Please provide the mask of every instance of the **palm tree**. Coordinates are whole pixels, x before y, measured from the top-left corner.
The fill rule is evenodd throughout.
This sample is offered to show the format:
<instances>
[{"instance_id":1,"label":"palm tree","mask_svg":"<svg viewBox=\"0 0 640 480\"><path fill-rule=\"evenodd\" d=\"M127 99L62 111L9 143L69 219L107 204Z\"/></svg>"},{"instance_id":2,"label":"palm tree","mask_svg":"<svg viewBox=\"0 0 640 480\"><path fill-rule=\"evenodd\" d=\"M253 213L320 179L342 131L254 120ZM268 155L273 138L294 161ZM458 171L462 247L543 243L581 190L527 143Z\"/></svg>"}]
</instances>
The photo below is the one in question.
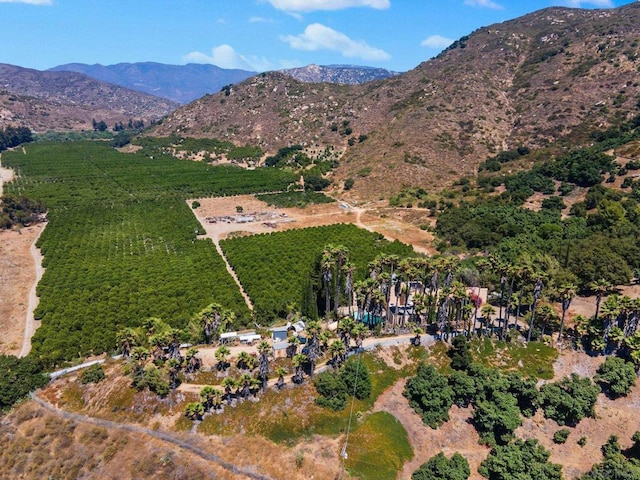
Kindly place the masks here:
<instances>
[{"instance_id":1,"label":"palm tree","mask_svg":"<svg viewBox=\"0 0 640 480\"><path fill-rule=\"evenodd\" d=\"M169 379L169 385L171 389L176 389L180 382L178 376L181 366L181 361L175 358L170 358L167 363L167 368Z\"/></svg>"},{"instance_id":2,"label":"palm tree","mask_svg":"<svg viewBox=\"0 0 640 480\"><path fill-rule=\"evenodd\" d=\"M331 338L331 333L327 330L323 330L319 333L318 340L319 338L319 343L321 354L324 354L327 350L329 345L329 341Z\"/></svg>"},{"instance_id":3,"label":"palm tree","mask_svg":"<svg viewBox=\"0 0 640 480\"><path fill-rule=\"evenodd\" d=\"M267 383L269 368L269 359L272 354L273 350L272 346L266 341L262 340L259 344L257 348L259 355L259 377L261 381L261 385L263 392L266 392L267 387Z\"/></svg>"},{"instance_id":4,"label":"palm tree","mask_svg":"<svg viewBox=\"0 0 640 480\"><path fill-rule=\"evenodd\" d=\"M539 299L543 287L543 283L541 278L539 278L536 283L534 288L533 295L533 302L531 308L531 318L529 330L527 337L527 343L529 343L531 338L535 322L535 316L537 303Z\"/></svg>"},{"instance_id":5,"label":"palm tree","mask_svg":"<svg viewBox=\"0 0 640 480\"><path fill-rule=\"evenodd\" d=\"M599 314L600 306L602 297L612 292L613 288L612 284L609 281L602 279L598 280L589 284L589 289L594 292L596 296L596 300L595 321L597 322Z\"/></svg>"},{"instance_id":6,"label":"palm tree","mask_svg":"<svg viewBox=\"0 0 640 480\"><path fill-rule=\"evenodd\" d=\"M197 356L199 352L196 348L191 347L187 349L186 356L186 364L185 373L193 373L200 369L202 364L201 359Z\"/></svg>"},{"instance_id":7,"label":"palm tree","mask_svg":"<svg viewBox=\"0 0 640 480\"><path fill-rule=\"evenodd\" d=\"M357 323L353 329L351 333L356 343L356 348L361 349L364 340L369 330L363 323Z\"/></svg>"},{"instance_id":8,"label":"palm tree","mask_svg":"<svg viewBox=\"0 0 640 480\"><path fill-rule=\"evenodd\" d=\"M333 246L330 244L325 247L322 253L321 260L321 267L325 293L325 316L328 316L331 309L330 301L331 295L331 287L332 273L334 268L335 262L333 255Z\"/></svg>"},{"instance_id":9,"label":"palm tree","mask_svg":"<svg viewBox=\"0 0 640 480\"><path fill-rule=\"evenodd\" d=\"M315 367L316 361L319 355L319 335L322 329L320 323L317 321L311 320L307 322L305 329L308 334L307 353L307 357L310 364L310 375L313 379Z\"/></svg>"},{"instance_id":10,"label":"palm tree","mask_svg":"<svg viewBox=\"0 0 640 480\"><path fill-rule=\"evenodd\" d=\"M197 402L193 402L186 405L185 410L185 416L193 421L200 420L204 414L205 409L201 403Z\"/></svg>"},{"instance_id":11,"label":"palm tree","mask_svg":"<svg viewBox=\"0 0 640 480\"><path fill-rule=\"evenodd\" d=\"M213 395L215 390L213 386L208 386L208 385L201 388L200 393L200 399L205 411L208 412L211 408L213 404Z\"/></svg>"},{"instance_id":12,"label":"palm tree","mask_svg":"<svg viewBox=\"0 0 640 480\"><path fill-rule=\"evenodd\" d=\"M481 309L481 314L484 319L484 322L487 327L488 330L490 323L492 323L492 319L496 312L495 308L491 305L489 304L485 304ZM481 329L481 333L483 330L485 329Z\"/></svg>"},{"instance_id":13,"label":"palm tree","mask_svg":"<svg viewBox=\"0 0 640 480\"><path fill-rule=\"evenodd\" d=\"M240 377L237 384L240 391L240 395L242 399L246 399L249 396L253 382L253 377L248 373L243 373Z\"/></svg>"},{"instance_id":14,"label":"palm tree","mask_svg":"<svg viewBox=\"0 0 640 480\"><path fill-rule=\"evenodd\" d=\"M252 364L251 356L248 352L244 351L241 351L238 356L236 362L236 366L241 370L250 370L251 362Z\"/></svg>"},{"instance_id":15,"label":"palm tree","mask_svg":"<svg viewBox=\"0 0 640 480\"><path fill-rule=\"evenodd\" d=\"M304 366L308 361L307 355L299 353L294 356L292 360L292 363L294 367L294 374L292 380L294 383L299 384L303 382L304 376Z\"/></svg>"},{"instance_id":16,"label":"palm tree","mask_svg":"<svg viewBox=\"0 0 640 480\"><path fill-rule=\"evenodd\" d=\"M232 394L232 389L233 389L237 387L237 383L235 379L231 377L225 377L222 382L222 387L224 388L226 397L227 403L229 406L231 404Z\"/></svg>"},{"instance_id":17,"label":"palm tree","mask_svg":"<svg viewBox=\"0 0 640 480\"><path fill-rule=\"evenodd\" d=\"M212 393L211 394L211 406L216 410L217 410L221 407L223 399L223 392L218 389L214 388Z\"/></svg>"},{"instance_id":18,"label":"palm tree","mask_svg":"<svg viewBox=\"0 0 640 480\"><path fill-rule=\"evenodd\" d=\"M421 336L424 332L424 331L421 327L417 326L413 328L413 332L415 336L412 342L414 346L419 346L421 343Z\"/></svg>"},{"instance_id":19,"label":"palm tree","mask_svg":"<svg viewBox=\"0 0 640 480\"><path fill-rule=\"evenodd\" d=\"M300 344L300 340L297 336L293 335L292 336L288 338L288 345L286 349L286 352L287 358L293 358L297 353L298 347Z\"/></svg>"},{"instance_id":20,"label":"palm tree","mask_svg":"<svg viewBox=\"0 0 640 480\"><path fill-rule=\"evenodd\" d=\"M216 368L220 371L225 371L229 366L227 359L230 354L230 349L222 344L215 352L215 357L217 361Z\"/></svg>"},{"instance_id":21,"label":"palm tree","mask_svg":"<svg viewBox=\"0 0 640 480\"><path fill-rule=\"evenodd\" d=\"M617 324L618 318L621 313L621 297L615 294L610 296L609 296L601 307L601 314L603 318L603 335L602 340L605 346L607 345L608 341L609 333L612 327Z\"/></svg>"},{"instance_id":22,"label":"palm tree","mask_svg":"<svg viewBox=\"0 0 640 480\"><path fill-rule=\"evenodd\" d=\"M331 355L331 363L336 370L341 365L344 358L345 352L346 354L346 349L345 345L341 340L337 339L329 345L329 352Z\"/></svg>"},{"instance_id":23,"label":"palm tree","mask_svg":"<svg viewBox=\"0 0 640 480\"><path fill-rule=\"evenodd\" d=\"M351 341L352 333L356 325L354 320L349 317L345 317L342 321L338 329L338 333L343 343L348 352L350 349L350 345Z\"/></svg>"},{"instance_id":24,"label":"palm tree","mask_svg":"<svg viewBox=\"0 0 640 480\"><path fill-rule=\"evenodd\" d=\"M570 306L572 300L576 294L576 286L572 284L565 284L560 287L557 293L558 299L560 300L562 309L561 321L559 330L558 341L561 341L565 322L566 314Z\"/></svg>"},{"instance_id":25,"label":"palm tree","mask_svg":"<svg viewBox=\"0 0 640 480\"><path fill-rule=\"evenodd\" d=\"M126 327L121 330L117 333L117 339L120 345L123 357L127 360L130 358L131 350L136 346L142 345L141 336L138 330L130 327Z\"/></svg>"},{"instance_id":26,"label":"palm tree","mask_svg":"<svg viewBox=\"0 0 640 480\"><path fill-rule=\"evenodd\" d=\"M284 376L288 373L287 369L281 366L279 366L278 368L277 366L275 373L278 377L276 384L277 389L280 390L284 387Z\"/></svg>"}]
</instances>

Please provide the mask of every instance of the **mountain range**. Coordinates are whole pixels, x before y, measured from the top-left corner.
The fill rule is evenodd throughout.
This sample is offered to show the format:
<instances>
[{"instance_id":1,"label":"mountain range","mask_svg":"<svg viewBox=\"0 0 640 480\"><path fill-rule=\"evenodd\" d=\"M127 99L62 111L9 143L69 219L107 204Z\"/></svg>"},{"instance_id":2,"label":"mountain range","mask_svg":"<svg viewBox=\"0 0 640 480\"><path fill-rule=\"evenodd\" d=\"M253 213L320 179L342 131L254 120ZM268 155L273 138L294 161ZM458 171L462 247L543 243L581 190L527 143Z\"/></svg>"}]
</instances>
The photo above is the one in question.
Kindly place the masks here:
<instances>
[{"instance_id":1,"label":"mountain range","mask_svg":"<svg viewBox=\"0 0 640 480\"><path fill-rule=\"evenodd\" d=\"M130 118L163 119L148 135L210 137L242 144L258 145L268 154L291 144L332 145L345 151L334 178L336 184L350 177L357 181L348 195L363 198L384 197L410 186L441 186L461 175L474 175L478 165L489 156L522 145L537 148L565 138L578 143L588 141L590 131L617 125L637 114L640 108L640 2L635 2L618 8L601 10L552 7L506 22L484 27L456 41L437 57L401 74L378 72L391 77L357 84L343 84L342 79L369 79L366 74L376 69L344 66L322 67L311 65L302 69L256 74L237 83L224 78L224 87L181 107L175 102L95 80L83 74L65 71L42 72L0 64L0 122L23 123L35 129L87 128L92 118L109 122ZM156 82L156 94L161 74L152 72L159 64L119 64L123 76L136 88ZM109 67L93 66L107 75ZM163 77L162 84L170 88L171 82ZM235 70L234 74L247 75L252 73Z\"/></svg>"},{"instance_id":2,"label":"mountain range","mask_svg":"<svg viewBox=\"0 0 640 480\"><path fill-rule=\"evenodd\" d=\"M99 81L80 73L70 72L46 72L0 63L0 127L6 124L14 124L23 125L37 131L54 129L59 130L73 130L92 129L92 120L105 121L110 127L117 122L127 123L129 119L142 120L147 124L164 116L180 105L169 100L125 88L120 86Z\"/></svg>"}]
</instances>

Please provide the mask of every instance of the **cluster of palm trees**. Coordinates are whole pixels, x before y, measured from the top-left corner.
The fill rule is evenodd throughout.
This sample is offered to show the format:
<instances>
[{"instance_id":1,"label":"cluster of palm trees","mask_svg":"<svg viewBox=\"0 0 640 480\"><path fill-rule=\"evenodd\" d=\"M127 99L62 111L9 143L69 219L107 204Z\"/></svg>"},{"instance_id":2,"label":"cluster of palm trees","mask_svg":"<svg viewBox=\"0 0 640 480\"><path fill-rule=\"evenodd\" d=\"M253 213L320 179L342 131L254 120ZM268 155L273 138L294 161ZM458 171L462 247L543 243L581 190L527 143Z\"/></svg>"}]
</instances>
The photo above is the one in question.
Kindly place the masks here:
<instances>
[{"instance_id":1,"label":"cluster of palm trees","mask_svg":"<svg viewBox=\"0 0 640 480\"><path fill-rule=\"evenodd\" d=\"M132 364L130 371L134 386L140 389L148 388L161 395L165 395L180 384L179 376L180 372L193 373L200 369L201 361L196 348L189 348L183 357L180 351L180 339L182 332L178 329L173 328L159 318L152 317L145 320L140 327L127 327L116 333L123 357Z\"/></svg>"},{"instance_id":2,"label":"cluster of palm trees","mask_svg":"<svg viewBox=\"0 0 640 480\"><path fill-rule=\"evenodd\" d=\"M592 351L606 353L619 353L633 361L636 366L640 366L640 332L638 332L638 326L640 319L640 298L633 299L628 296L622 296L616 293L612 286L606 282L602 281L592 284L593 290L596 294L596 311L594 316L590 319L579 316L576 320L576 328L577 334L586 339L586 343ZM605 294L609 294L603 303L602 299Z\"/></svg>"},{"instance_id":3,"label":"cluster of palm trees","mask_svg":"<svg viewBox=\"0 0 640 480\"><path fill-rule=\"evenodd\" d=\"M192 420L201 419L205 413L221 410L225 404L231 406L237 401L244 401L252 395L256 397L260 390L266 391L273 350L271 344L264 339L257 346L257 357L242 350L234 360L239 375L235 376L226 375L219 386L203 386L200 392L200 402L190 402L185 409L185 415ZM230 349L223 344L215 351L216 368L219 372L226 373L231 366L229 361ZM284 376L288 373L284 367L277 367L274 373L279 377L275 387L281 389L284 384Z\"/></svg>"}]
</instances>

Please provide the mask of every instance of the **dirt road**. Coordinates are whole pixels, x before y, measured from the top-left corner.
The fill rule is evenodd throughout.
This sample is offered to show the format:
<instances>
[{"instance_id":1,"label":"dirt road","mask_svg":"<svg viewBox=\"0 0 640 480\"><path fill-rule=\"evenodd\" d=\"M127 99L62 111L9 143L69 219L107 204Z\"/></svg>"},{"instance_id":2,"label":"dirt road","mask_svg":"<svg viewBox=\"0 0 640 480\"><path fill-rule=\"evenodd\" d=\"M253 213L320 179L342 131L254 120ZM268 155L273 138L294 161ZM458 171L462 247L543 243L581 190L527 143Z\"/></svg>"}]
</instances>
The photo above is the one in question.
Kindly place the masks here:
<instances>
[{"instance_id":1,"label":"dirt road","mask_svg":"<svg viewBox=\"0 0 640 480\"><path fill-rule=\"evenodd\" d=\"M39 303L39 298L36 293L36 288L44 273L43 262L43 257L39 249L36 245L39 238L44 230L44 226L41 226L37 235L33 240L30 249L30 253L33 260L35 276L30 290L29 291L27 312L24 327L24 332L22 346L19 356L22 357L28 355L31 350L31 338L40 324L34 318L34 312Z\"/></svg>"}]
</instances>

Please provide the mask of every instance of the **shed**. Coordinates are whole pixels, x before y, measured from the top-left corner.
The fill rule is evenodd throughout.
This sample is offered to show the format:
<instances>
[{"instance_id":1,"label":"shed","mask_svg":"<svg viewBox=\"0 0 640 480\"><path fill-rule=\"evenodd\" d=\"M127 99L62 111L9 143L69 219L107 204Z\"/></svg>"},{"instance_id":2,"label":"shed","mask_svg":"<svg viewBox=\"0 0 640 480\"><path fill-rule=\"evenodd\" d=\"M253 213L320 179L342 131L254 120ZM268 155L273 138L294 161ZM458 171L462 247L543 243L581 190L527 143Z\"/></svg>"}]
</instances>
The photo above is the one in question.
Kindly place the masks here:
<instances>
[{"instance_id":1,"label":"shed","mask_svg":"<svg viewBox=\"0 0 640 480\"><path fill-rule=\"evenodd\" d=\"M272 334L272 338L274 342L277 342L286 341L288 334L289 327L288 325L286 326L272 327L270 330Z\"/></svg>"}]
</instances>

